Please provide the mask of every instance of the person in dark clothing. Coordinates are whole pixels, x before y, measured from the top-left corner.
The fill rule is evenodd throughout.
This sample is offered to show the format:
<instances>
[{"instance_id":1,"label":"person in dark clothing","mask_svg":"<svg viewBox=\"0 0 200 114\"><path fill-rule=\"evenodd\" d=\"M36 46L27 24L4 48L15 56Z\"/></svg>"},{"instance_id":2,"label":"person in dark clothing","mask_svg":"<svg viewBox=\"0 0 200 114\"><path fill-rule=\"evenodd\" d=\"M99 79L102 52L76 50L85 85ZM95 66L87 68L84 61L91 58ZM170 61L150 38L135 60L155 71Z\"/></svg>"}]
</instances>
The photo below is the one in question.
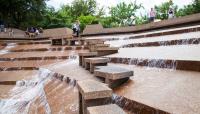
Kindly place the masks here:
<instances>
[{"instance_id":1,"label":"person in dark clothing","mask_svg":"<svg viewBox=\"0 0 200 114\"><path fill-rule=\"evenodd\" d=\"M174 11L171 7L170 9L169 7L168 16L169 19L174 18Z\"/></svg>"},{"instance_id":2,"label":"person in dark clothing","mask_svg":"<svg viewBox=\"0 0 200 114\"><path fill-rule=\"evenodd\" d=\"M73 24L72 27L73 32L74 36L78 37L80 32L80 25L79 21L75 21L77 22Z\"/></svg>"}]
</instances>

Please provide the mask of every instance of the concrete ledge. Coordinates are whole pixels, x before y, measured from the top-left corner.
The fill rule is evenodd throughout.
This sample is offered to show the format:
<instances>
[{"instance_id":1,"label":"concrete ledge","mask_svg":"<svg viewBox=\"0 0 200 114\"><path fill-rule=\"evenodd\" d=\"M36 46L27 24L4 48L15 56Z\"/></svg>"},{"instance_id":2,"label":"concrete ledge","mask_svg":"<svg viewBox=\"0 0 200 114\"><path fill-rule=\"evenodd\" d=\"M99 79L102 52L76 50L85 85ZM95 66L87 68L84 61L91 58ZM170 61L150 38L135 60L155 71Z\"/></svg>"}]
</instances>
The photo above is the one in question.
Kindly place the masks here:
<instances>
[{"instance_id":1,"label":"concrete ledge","mask_svg":"<svg viewBox=\"0 0 200 114\"><path fill-rule=\"evenodd\" d=\"M122 96L115 96L115 98L113 100L114 103L118 105L125 110L129 111L135 114L135 113L138 114L136 113L143 114L170 114L170 113L156 108L148 106L144 104L140 103L139 102L128 99Z\"/></svg>"},{"instance_id":2,"label":"concrete ledge","mask_svg":"<svg viewBox=\"0 0 200 114\"><path fill-rule=\"evenodd\" d=\"M103 56L112 54L117 53L118 53L119 48L113 47L102 47L104 48L99 48L97 49L98 55L99 56Z\"/></svg>"},{"instance_id":3,"label":"concrete ledge","mask_svg":"<svg viewBox=\"0 0 200 114\"><path fill-rule=\"evenodd\" d=\"M165 59L167 60L157 59L146 59L130 58L119 58L111 57L110 60L110 62L115 63L127 64L132 65L144 66L160 68L175 69L180 70L197 71L199 72L200 70L200 61L196 61L184 60L169 60ZM161 63L163 64L160 64Z\"/></svg>"},{"instance_id":4,"label":"concrete ledge","mask_svg":"<svg viewBox=\"0 0 200 114\"><path fill-rule=\"evenodd\" d=\"M96 44L96 47L109 47L111 45L109 44Z\"/></svg>"},{"instance_id":5,"label":"concrete ledge","mask_svg":"<svg viewBox=\"0 0 200 114\"><path fill-rule=\"evenodd\" d=\"M105 63L109 62L109 59L107 58L85 58L85 61L88 62L95 64L98 63Z\"/></svg>"},{"instance_id":6,"label":"concrete ledge","mask_svg":"<svg viewBox=\"0 0 200 114\"><path fill-rule=\"evenodd\" d=\"M10 67L6 68L0 67L0 72L3 71L13 71L26 70L39 70L39 68L37 67Z\"/></svg>"},{"instance_id":7,"label":"concrete ledge","mask_svg":"<svg viewBox=\"0 0 200 114\"><path fill-rule=\"evenodd\" d=\"M160 46L175 45L183 45L196 44L200 44L200 38L193 38L191 39L187 39L173 40L165 41L153 42L139 43L135 43L121 46L124 48L129 47L145 47L149 46L147 47L152 46Z\"/></svg>"},{"instance_id":8,"label":"concrete ledge","mask_svg":"<svg viewBox=\"0 0 200 114\"><path fill-rule=\"evenodd\" d=\"M8 51L10 52L25 52L38 51L59 51L68 50L72 50L73 48L74 47L69 46L71 47L65 47L51 48L46 48L32 49L25 49L13 50ZM83 50L81 49L85 50L89 48L85 46L82 47L80 46L77 46L76 48L75 46L75 50Z\"/></svg>"},{"instance_id":9,"label":"concrete ledge","mask_svg":"<svg viewBox=\"0 0 200 114\"><path fill-rule=\"evenodd\" d=\"M49 39L48 41L44 41L36 42L23 42L15 43L15 45L29 45L42 44L51 44L51 41ZM4 43L0 44L2 46L7 46L9 44L2 42Z\"/></svg>"},{"instance_id":10,"label":"concrete ledge","mask_svg":"<svg viewBox=\"0 0 200 114\"><path fill-rule=\"evenodd\" d=\"M110 105L97 106L93 107L88 107L87 109L88 113L86 114L126 114L120 107L114 104L110 104Z\"/></svg>"},{"instance_id":11,"label":"concrete ledge","mask_svg":"<svg viewBox=\"0 0 200 114\"><path fill-rule=\"evenodd\" d=\"M80 81L78 82L78 86L77 86L84 99L93 99L102 98L111 97L112 95L112 90L109 88L104 84L103 83L92 80L86 80L84 81Z\"/></svg>"},{"instance_id":12,"label":"concrete ledge","mask_svg":"<svg viewBox=\"0 0 200 114\"><path fill-rule=\"evenodd\" d=\"M60 60L64 59L64 60L69 58L69 56L57 56L59 57L55 56L48 56L50 57L47 56L45 57L32 57L18 58L0 58L0 61L18 61L31 60L49 60L62 59Z\"/></svg>"}]
</instances>

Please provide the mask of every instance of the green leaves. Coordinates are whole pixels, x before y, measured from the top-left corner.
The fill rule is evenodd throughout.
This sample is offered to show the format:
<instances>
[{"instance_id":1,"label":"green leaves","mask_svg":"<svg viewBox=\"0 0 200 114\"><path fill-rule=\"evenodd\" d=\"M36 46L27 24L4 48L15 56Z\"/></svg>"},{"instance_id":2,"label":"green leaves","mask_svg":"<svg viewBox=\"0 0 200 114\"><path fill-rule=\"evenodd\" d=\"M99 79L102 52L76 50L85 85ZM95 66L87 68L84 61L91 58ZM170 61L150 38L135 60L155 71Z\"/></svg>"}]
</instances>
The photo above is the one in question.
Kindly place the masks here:
<instances>
[{"instance_id":1,"label":"green leaves","mask_svg":"<svg viewBox=\"0 0 200 114\"><path fill-rule=\"evenodd\" d=\"M111 7L110 10L110 14L113 21L120 26L124 26L129 25L133 22L136 16L135 15L136 11L141 8L142 8L142 5L141 4L137 5L136 1L133 3L127 4L124 2L119 3L116 7ZM131 18L132 17L134 18Z\"/></svg>"},{"instance_id":2,"label":"green leaves","mask_svg":"<svg viewBox=\"0 0 200 114\"><path fill-rule=\"evenodd\" d=\"M12 25L13 27L26 28L28 26L32 26L37 25L37 22L41 20L42 20L42 18L44 11L46 7L46 0L0 0L1 1L0 8L1 6L0 11L1 12L0 15L1 19L5 21L8 25Z\"/></svg>"},{"instance_id":3,"label":"green leaves","mask_svg":"<svg viewBox=\"0 0 200 114\"><path fill-rule=\"evenodd\" d=\"M194 0L193 3L186 6L183 6L185 7L181 9L177 12L177 16L184 16L196 13L200 13L200 0Z\"/></svg>"},{"instance_id":4,"label":"green leaves","mask_svg":"<svg viewBox=\"0 0 200 114\"><path fill-rule=\"evenodd\" d=\"M92 24L96 19L96 17L91 15L85 16L81 15L83 16L81 16L77 19L80 21L81 25L80 26L82 31L84 29L86 25Z\"/></svg>"}]
</instances>

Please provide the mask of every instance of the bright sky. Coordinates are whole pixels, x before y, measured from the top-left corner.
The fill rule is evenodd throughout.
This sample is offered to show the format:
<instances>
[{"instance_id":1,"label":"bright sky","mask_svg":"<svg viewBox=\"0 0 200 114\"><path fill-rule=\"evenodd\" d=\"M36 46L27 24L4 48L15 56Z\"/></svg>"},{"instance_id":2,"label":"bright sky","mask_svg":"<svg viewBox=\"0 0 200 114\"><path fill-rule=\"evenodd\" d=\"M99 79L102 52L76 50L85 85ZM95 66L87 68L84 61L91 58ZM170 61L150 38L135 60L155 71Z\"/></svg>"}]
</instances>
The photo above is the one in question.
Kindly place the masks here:
<instances>
[{"instance_id":1,"label":"bright sky","mask_svg":"<svg viewBox=\"0 0 200 114\"><path fill-rule=\"evenodd\" d=\"M158 5L162 3L163 2L170 1L168 0L137 0L137 3L142 3L146 11L146 12L150 10L151 7L154 7L154 5ZM99 5L99 6L107 8L111 6L115 6L116 4L121 2L123 1L128 2L132 2L130 1L134 2L134 0L97 0L97 1ZM72 2L74 0L51 0L46 3L50 6L52 6L56 9L60 9L58 8L63 4L68 4ZM179 6L179 8L184 6L185 5L189 4L193 1L191 0L173 0L174 3ZM145 13L145 11L140 11L143 13Z\"/></svg>"}]
</instances>

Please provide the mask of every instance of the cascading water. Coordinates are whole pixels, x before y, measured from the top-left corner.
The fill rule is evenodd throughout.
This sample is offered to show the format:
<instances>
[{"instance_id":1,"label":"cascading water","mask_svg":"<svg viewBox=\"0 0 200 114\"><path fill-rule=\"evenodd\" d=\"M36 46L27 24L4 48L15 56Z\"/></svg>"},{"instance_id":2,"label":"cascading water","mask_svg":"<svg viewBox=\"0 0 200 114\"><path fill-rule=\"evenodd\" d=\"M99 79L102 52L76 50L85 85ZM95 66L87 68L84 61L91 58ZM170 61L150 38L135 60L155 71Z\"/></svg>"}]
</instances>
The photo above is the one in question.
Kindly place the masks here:
<instances>
[{"instance_id":1,"label":"cascading water","mask_svg":"<svg viewBox=\"0 0 200 114\"><path fill-rule=\"evenodd\" d=\"M50 71L45 69L41 69L38 75L36 76L31 80L25 81L26 80L20 81L18 81L16 86L10 93L10 98L5 100L1 101L0 110L0 114L17 114L15 113L27 114L29 110L31 104L38 98L42 99L41 100L45 105L47 114L51 113L51 111L46 101L44 89L44 84L48 82L52 77L53 75Z\"/></svg>"},{"instance_id":2,"label":"cascading water","mask_svg":"<svg viewBox=\"0 0 200 114\"><path fill-rule=\"evenodd\" d=\"M72 60L77 60L78 56L79 55L75 53L76 48L77 47L73 46L71 51L69 55L69 59Z\"/></svg>"},{"instance_id":3,"label":"cascading water","mask_svg":"<svg viewBox=\"0 0 200 114\"><path fill-rule=\"evenodd\" d=\"M5 48L4 46L4 48L0 50L0 55L6 54L9 53L9 49L11 49L15 47L16 45L16 43L8 43L7 43Z\"/></svg>"},{"instance_id":4,"label":"cascading water","mask_svg":"<svg viewBox=\"0 0 200 114\"><path fill-rule=\"evenodd\" d=\"M62 99L61 96L68 96L68 93L73 94L77 92L74 88L76 84L76 80L69 80L68 84L63 81L61 84L57 78L55 81L55 75L59 75L46 69L40 69L38 74L35 76L30 80L26 80L18 81L16 85L12 91L11 91L8 99L0 100L0 114L24 114L41 113L50 114L54 112L55 114L55 109L51 109L52 103L51 103L49 97L52 94L57 94L52 97L50 97L52 100L56 98L59 102L64 104L58 109L57 113L65 113L67 109L71 111L72 112L77 112L78 108L78 104L75 102L79 102L77 101L73 101L70 105L70 103L66 106L65 102L68 102ZM44 111L38 112L33 111L37 110L41 108L39 107L43 107ZM45 90L45 87L49 88L50 92L47 92L47 90ZM56 91L61 91L62 93L57 93L58 92ZM52 85L46 85L50 83ZM64 86L64 85L68 85L69 86Z\"/></svg>"}]
</instances>

